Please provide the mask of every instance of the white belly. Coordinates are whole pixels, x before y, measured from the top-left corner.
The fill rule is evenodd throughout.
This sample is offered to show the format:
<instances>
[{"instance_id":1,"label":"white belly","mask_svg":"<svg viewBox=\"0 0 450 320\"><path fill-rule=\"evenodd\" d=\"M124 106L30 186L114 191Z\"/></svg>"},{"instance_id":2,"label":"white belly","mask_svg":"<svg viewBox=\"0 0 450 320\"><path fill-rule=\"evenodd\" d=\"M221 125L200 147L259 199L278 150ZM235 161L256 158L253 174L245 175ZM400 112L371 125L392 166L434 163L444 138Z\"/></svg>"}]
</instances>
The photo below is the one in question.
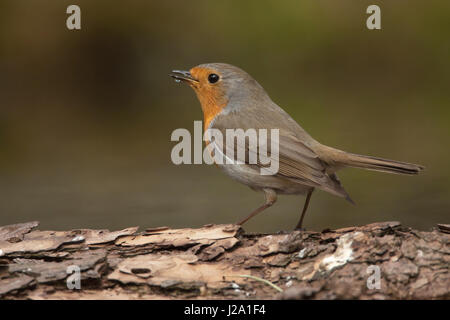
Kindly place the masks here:
<instances>
[{"instance_id":1,"label":"white belly","mask_svg":"<svg viewBox=\"0 0 450 320\"><path fill-rule=\"evenodd\" d=\"M226 174L235 180L249 186L253 189L259 190L266 188L274 189L279 194L306 194L311 187L304 185L279 177L267 175L261 175L259 170L257 170L245 164L222 164L218 165Z\"/></svg>"}]
</instances>

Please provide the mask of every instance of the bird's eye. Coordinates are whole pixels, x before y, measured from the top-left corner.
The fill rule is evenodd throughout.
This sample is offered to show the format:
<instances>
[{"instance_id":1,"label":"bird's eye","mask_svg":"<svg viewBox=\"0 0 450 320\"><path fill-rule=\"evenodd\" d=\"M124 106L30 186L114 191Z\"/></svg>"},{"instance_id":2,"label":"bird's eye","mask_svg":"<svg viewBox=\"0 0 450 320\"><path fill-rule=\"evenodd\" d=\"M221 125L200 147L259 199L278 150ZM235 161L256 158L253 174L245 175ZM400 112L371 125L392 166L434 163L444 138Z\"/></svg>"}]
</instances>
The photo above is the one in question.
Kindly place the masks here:
<instances>
[{"instance_id":1,"label":"bird's eye","mask_svg":"<svg viewBox=\"0 0 450 320\"><path fill-rule=\"evenodd\" d=\"M219 80L219 76L216 74L212 73L208 75L208 79L209 83L215 83Z\"/></svg>"}]
</instances>

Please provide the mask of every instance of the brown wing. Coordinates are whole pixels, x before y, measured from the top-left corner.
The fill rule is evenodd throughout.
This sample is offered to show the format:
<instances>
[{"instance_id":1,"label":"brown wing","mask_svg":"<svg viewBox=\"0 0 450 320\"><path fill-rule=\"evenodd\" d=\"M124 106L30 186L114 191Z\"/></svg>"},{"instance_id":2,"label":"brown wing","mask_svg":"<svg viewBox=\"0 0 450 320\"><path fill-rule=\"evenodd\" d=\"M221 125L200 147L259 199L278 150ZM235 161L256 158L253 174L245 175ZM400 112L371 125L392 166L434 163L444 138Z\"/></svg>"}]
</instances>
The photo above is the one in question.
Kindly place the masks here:
<instances>
[{"instance_id":1,"label":"brown wing","mask_svg":"<svg viewBox=\"0 0 450 320\"><path fill-rule=\"evenodd\" d=\"M279 130L279 167L278 171L275 175L301 184L319 188L342 197L348 197L348 195L339 182L328 175L326 171L326 165L313 150L290 131L284 128ZM229 139L225 139L226 135L226 128L242 129L245 131L250 128L257 129L261 129L261 125L257 122L253 128L251 120L245 122L235 117L233 122L233 126L230 128L230 117L226 118L227 128L218 116L212 127L221 131L225 141L225 149L218 142L215 147L219 147L227 156L232 155L233 160L242 160L247 164L260 168L268 167L268 165L260 162L255 149L249 147L248 139L244 140L234 139L234 142ZM268 138L267 145L270 161L276 161L275 156L270 147L272 141ZM245 159L238 159L239 152L245 153ZM258 159L257 163L251 162L252 157ZM275 128L267 128L269 138L270 134L269 129L277 129Z\"/></svg>"}]
</instances>

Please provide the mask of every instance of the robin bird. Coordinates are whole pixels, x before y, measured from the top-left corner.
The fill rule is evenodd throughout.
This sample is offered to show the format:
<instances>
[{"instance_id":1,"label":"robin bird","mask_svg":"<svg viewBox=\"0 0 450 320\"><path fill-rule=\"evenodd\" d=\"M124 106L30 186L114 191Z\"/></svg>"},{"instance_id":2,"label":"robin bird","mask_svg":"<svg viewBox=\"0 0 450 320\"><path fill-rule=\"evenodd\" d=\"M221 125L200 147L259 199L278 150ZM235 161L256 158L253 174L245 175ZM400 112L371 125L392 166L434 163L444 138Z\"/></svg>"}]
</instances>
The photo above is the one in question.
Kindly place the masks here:
<instances>
[{"instance_id":1,"label":"robin bird","mask_svg":"<svg viewBox=\"0 0 450 320\"><path fill-rule=\"evenodd\" d=\"M375 157L355 154L336 149L322 144L313 138L279 106L273 102L261 85L242 69L228 64L220 63L210 63L198 65L187 71L174 70L170 75L178 82L182 81L188 84L195 92L200 102L204 117L204 129L217 129L223 131L227 129L279 129L279 169L274 175L262 175L258 169L258 164L254 165L247 163L220 164L219 166L227 175L257 191L262 191L265 195L265 203L256 209L245 218L237 223L241 225L257 214L274 204L278 194L307 195L304 205L296 230L302 228L303 220L309 204L312 193L317 188L344 198L353 203L348 194L343 187L336 174L339 169L352 167L391 173L411 175L418 174L424 167L420 165Z\"/></svg>"}]
</instances>

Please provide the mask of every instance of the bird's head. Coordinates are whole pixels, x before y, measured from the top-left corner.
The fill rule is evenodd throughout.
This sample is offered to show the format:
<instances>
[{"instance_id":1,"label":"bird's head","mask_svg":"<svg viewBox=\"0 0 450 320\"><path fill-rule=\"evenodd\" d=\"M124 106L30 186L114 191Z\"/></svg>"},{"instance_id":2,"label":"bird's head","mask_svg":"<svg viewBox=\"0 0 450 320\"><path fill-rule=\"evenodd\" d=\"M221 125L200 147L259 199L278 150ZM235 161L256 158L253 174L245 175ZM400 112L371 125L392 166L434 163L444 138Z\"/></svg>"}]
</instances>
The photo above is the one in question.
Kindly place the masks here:
<instances>
[{"instance_id":1,"label":"bird's head","mask_svg":"<svg viewBox=\"0 0 450 320\"><path fill-rule=\"evenodd\" d=\"M263 88L248 73L237 67L223 63L210 63L206 64L202 64L192 68L188 71L175 70L169 75L177 80L185 82L194 89L201 104L205 120L213 118L225 108L238 108L243 107L258 100L264 99L268 97Z\"/></svg>"}]
</instances>

